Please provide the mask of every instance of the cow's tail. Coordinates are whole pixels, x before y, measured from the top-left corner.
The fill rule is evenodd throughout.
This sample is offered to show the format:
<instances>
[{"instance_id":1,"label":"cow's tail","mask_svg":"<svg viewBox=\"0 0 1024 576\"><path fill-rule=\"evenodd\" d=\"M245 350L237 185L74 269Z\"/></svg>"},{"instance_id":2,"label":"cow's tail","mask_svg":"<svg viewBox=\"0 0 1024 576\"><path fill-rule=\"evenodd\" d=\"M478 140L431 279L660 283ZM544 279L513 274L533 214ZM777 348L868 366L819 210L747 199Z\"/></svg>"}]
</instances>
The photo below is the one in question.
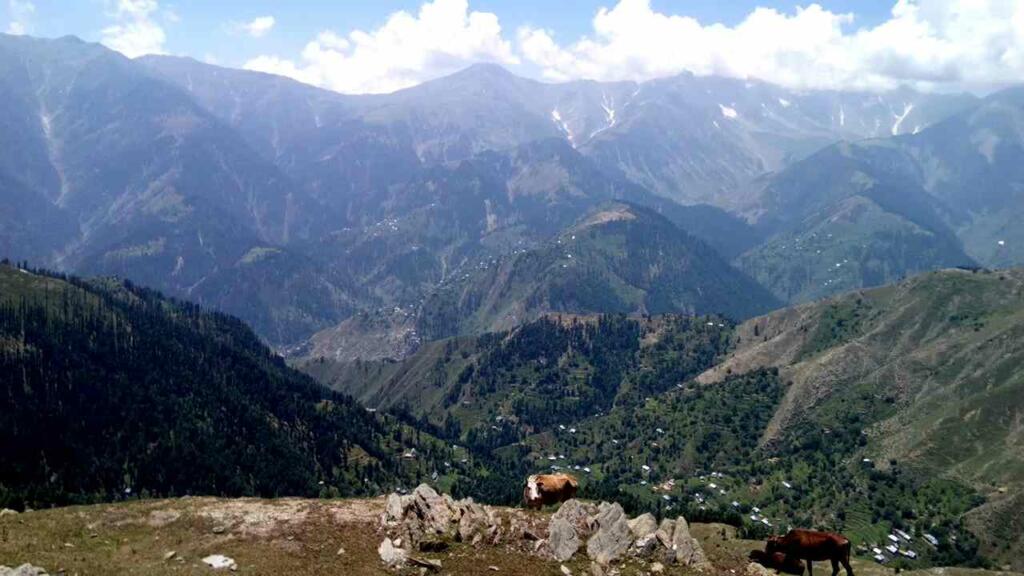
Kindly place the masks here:
<instances>
[{"instance_id":1,"label":"cow's tail","mask_svg":"<svg viewBox=\"0 0 1024 576\"><path fill-rule=\"evenodd\" d=\"M850 562L852 545L849 539L846 539L842 546L840 560L848 576L854 576L853 570Z\"/></svg>"}]
</instances>

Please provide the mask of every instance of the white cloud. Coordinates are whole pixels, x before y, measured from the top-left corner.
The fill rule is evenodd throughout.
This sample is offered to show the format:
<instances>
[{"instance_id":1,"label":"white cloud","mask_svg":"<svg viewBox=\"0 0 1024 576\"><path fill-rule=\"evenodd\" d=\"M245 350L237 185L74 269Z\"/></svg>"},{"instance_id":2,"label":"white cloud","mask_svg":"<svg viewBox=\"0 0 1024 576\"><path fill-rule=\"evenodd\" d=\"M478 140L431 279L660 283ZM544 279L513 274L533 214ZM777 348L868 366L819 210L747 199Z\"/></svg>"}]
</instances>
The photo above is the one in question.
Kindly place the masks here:
<instances>
[{"instance_id":1,"label":"white cloud","mask_svg":"<svg viewBox=\"0 0 1024 576\"><path fill-rule=\"evenodd\" d=\"M32 29L32 21L35 11L35 6L32 2L25 0L8 0L8 10L11 18L6 30L7 34L22 35L30 33Z\"/></svg>"},{"instance_id":2,"label":"white cloud","mask_svg":"<svg viewBox=\"0 0 1024 576\"><path fill-rule=\"evenodd\" d=\"M239 24L238 28L254 38L260 38L267 34L275 25L277 20L272 16L262 16L245 23Z\"/></svg>"},{"instance_id":3,"label":"white cloud","mask_svg":"<svg viewBox=\"0 0 1024 576\"><path fill-rule=\"evenodd\" d=\"M132 58L147 54L164 54L165 33L162 27L152 16L160 9L157 0L118 0L110 14L115 23L101 30L101 41L108 47Z\"/></svg>"},{"instance_id":4,"label":"white cloud","mask_svg":"<svg viewBox=\"0 0 1024 576\"><path fill-rule=\"evenodd\" d=\"M298 56L262 55L245 62L245 68L289 76L305 82L344 92L387 92L447 74L476 61L494 61L555 82L585 78L601 80L647 80L687 71L697 74L760 79L794 88L887 89L906 84L925 89L984 91L1024 79L1024 0L895 0L888 19L875 26L858 26L855 14L835 13L813 3L788 11L757 7L736 25L707 24L685 15L654 11L649 0L618 0L614 6L596 11L589 35L569 42L557 39L552 31L524 26L515 33L514 51L495 14L471 11L467 0L433 0L422 5L417 13L396 12L373 31L354 30L342 36L330 31L321 32Z\"/></svg>"},{"instance_id":5,"label":"white cloud","mask_svg":"<svg viewBox=\"0 0 1024 576\"><path fill-rule=\"evenodd\" d=\"M644 80L689 71L699 75L713 74L744 78L757 78L797 88L855 88L886 89L905 83L940 89L982 89L1019 81L1024 73L1024 0L897 0L887 21L874 27L854 28L854 15L833 13L814 3L789 14L766 8L755 9L742 22L732 27L719 24L706 25L688 16L660 13L651 8L649 0L621 0L612 9L601 8L594 17L592 34L568 45L559 45L549 31L526 27L518 31L518 49L528 61L539 67L543 77L554 80L585 78L604 80Z\"/></svg>"},{"instance_id":6,"label":"white cloud","mask_svg":"<svg viewBox=\"0 0 1024 576\"><path fill-rule=\"evenodd\" d=\"M416 15L401 11L391 14L382 26L372 31L355 30L342 37L330 31L322 32L305 46L299 61L271 55L258 56L245 63L244 68L289 76L302 81L342 92L356 93L371 92L389 92L455 71L475 61L491 61L509 65L519 63L510 42L503 38L498 18L494 13L470 11L467 0L433 0L422 5Z\"/></svg>"}]
</instances>

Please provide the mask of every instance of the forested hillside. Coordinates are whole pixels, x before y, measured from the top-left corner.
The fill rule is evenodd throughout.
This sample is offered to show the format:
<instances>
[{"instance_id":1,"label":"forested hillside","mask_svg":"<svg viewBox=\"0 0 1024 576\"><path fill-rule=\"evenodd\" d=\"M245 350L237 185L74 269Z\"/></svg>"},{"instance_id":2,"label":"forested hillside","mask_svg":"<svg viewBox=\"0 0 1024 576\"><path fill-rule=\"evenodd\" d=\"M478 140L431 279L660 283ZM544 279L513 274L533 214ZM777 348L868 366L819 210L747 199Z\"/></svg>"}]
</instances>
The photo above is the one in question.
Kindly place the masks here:
<instances>
[{"instance_id":1,"label":"forested hillside","mask_svg":"<svg viewBox=\"0 0 1024 576\"><path fill-rule=\"evenodd\" d=\"M730 325L718 317L689 317L670 315L652 317L551 315L509 331L429 343L405 362L364 362L338 363L314 358L301 366L326 383L356 396L368 406L384 408L400 407L435 426L444 426L449 435L475 446L494 447L514 442L558 424L577 421L620 405L631 405L683 382L714 365L728 350Z\"/></svg>"},{"instance_id":2,"label":"forested hillside","mask_svg":"<svg viewBox=\"0 0 1024 576\"><path fill-rule=\"evenodd\" d=\"M926 274L892 286L853 293L818 303L785 310L742 324L734 337L739 346L729 359L699 378L709 384L733 374L769 366L777 366L784 380L792 382L761 441L765 446L783 446L797 438L818 437L822 447L855 443L862 446L854 458L868 458L878 474L899 474L929 481L912 485L918 493L927 493L928 486L948 486L926 502L944 507L969 494L970 510L962 520L980 539L983 553L1011 561L1023 547L1020 510L1024 499L1024 451L1021 444L1021 423L1024 413L1024 374L1019 370L1024 354L1024 272L1018 271L950 270ZM905 521L919 522L925 502L916 505L883 496ZM986 503L975 509L980 495Z\"/></svg>"},{"instance_id":3,"label":"forested hillside","mask_svg":"<svg viewBox=\"0 0 1024 576\"><path fill-rule=\"evenodd\" d=\"M620 202L610 202L593 209L571 226L537 248L521 250L449 280L428 297L417 322L420 334L427 339L508 329L550 312L575 313L720 314L740 320L777 308L779 302L761 286L723 261L712 249L652 210Z\"/></svg>"},{"instance_id":4,"label":"forested hillside","mask_svg":"<svg viewBox=\"0 0 1024 576\"><path fill-rule=\"evenodd\" d=\"M153 496L193 494L246 495L344 495L376 493L389 487L412 484L440 470L442 460L455 461L449 447L389 417L373 415L347 397L327 390L308 377L291 370L239 320L166 299L149 290L113 281L84 281L6 265L0 265L0 447L0 507L40 506L108 500L136 495ZM415 448L415 457L402 457Z\"/></svg>"}]
</instances>

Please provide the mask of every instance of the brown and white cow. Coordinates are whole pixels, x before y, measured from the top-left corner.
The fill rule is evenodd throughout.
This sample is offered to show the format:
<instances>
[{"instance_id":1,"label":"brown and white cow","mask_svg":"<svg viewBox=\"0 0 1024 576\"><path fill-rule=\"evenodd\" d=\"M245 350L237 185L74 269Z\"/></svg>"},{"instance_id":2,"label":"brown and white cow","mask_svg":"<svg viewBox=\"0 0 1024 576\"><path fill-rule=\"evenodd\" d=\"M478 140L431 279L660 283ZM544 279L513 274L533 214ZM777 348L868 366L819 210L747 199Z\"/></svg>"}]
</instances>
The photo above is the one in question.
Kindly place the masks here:
<instances>
[{"instance_id":1,"label":"brown and white cow","mask_svg":"<svg viewBox=\"0 0 1024 576\"><path fill-rule=\"evenodd\" d=\"M787 558L800 559L806 560L808 576L813 576L812 561L831 561L833 569L832 576L836 576L839 571L839 565L842 564L848 576L854 576L850 563L851 545L849 539L839 534L799 529L789 530L786 535L770 537L767 542L766 553L772 555L777 552L783 553Z\"/></svg>"},{"instance_id":2,"label":"brown and white cow","mask_svg":"<svg viewBox=\"0 0 1024 576\"><path fill-rule=\"evenodd\" d=\"M556 504L574 498L578 489L578 480L570 474L558 473L560 474L542 474L528 476L523 495L524 503L527 508L539 509L546 505Z\"/></svg>"}]
</instances>

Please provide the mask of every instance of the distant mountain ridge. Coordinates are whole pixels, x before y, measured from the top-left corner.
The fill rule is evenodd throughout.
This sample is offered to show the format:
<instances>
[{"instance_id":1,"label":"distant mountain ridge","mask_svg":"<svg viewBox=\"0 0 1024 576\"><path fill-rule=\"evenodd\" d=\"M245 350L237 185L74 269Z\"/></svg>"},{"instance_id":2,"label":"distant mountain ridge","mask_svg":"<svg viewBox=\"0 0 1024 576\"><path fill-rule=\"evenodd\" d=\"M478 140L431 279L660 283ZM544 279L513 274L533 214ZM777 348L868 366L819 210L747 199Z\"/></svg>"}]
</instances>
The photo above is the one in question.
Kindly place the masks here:
<instances>
[{"instance_id":1,"label":"distant mountain ridge","mask_svg":"<svg viewBox=\"0 0 1024 576\"><path fill-rule=\"evenodd\" d=\"M480 65L394 94L347 96L261 73L222 68L183 58L152 56L133 60L73 38L50 40L5 36L0 39L1 91L11 104L0 117L5 133L18 135L1 143L0 184L11 201L0 208L0 247L11 256L83 273L114 274L238 315L281 350L310 349L312 334L392 326L396 333L377 333L386 349L414 347L421 335L394 311L418 310L458 275L546 246L602 202L623 201L653 210L714 249L701 259L726 258L784 301L802 301L947 265L1016 262L1017 252L1000 248L992 259L981 248L997 228L1006 246L1014 246L1005 208L976 207L969 218L948 205L982 173L976 169L940 183L921 180L929 162L940 162L940 173L955 174L937 147L902 152L897 142L924 142L953 119L997 109L995 98L919 93L905 89L879 94L788 90L763 83L687 75L641 83L584 81L552 84L521 78L495 65ZM976 136L1001 155L991 186L1016 190L1011 132L999 135L999 145L976 130ZM823 236L835 217L844 221L843 241L811 257L790 251ZM885 136L871 160L850 160L870 145L861 139ZM597 282L605 293L590 302L605 305L616 300L607 283ZM906 172L897 180L877 169L881 161ZM998 109L1012 116L1013 91L1007 91ZM821 151L845 139L851 154ZM824 265L850 272L838 279ZM860 172L876 184L865 188ZM548 288L523 286L538 295Z\"/></svg>"},{"instance_id":2,"label":"distant mountain ridge","mask_svg":"<svg viewBox=\"0 0 1024 576\"><path fill-rule=\"evenodd\" d=\"M1019 265L1024 257L1024 238L1016 224L1024 214L1024 90L1008 89L985 98L980 104L915 133L892 138L835 144L769 178L757 198L756 224L771 238L738 259L739 265L785 300L804 301L849 289L887 283L908 274L946 266L978 264L991 267Z\"/></svg>"},{"instance_id":3,"label":"distant mountain ridge","mask_svg":"<svg viewBox=\"0 0 1024 576\"><path fill-rule=\"evenodd\" d=\"M450 76L386 95L345 96L269 75L221 69L191 60L157 56L142 59L153 71L196 94L199 102L225 121L239 128L256 148L270 151L291 165L299 146L321 146L316 158L340 160L348 146L314 136L332 134L343 142L372 138L376 154L387 154L397 174L416 164L461 160L485 150L500 150L543 138L560 137L604 167L614 168L642 186L684 204L706 203L729 208L743 206L736 197L755 177L775 171L835 141L913 133L975 103L970 95L928 95L905 89L884 94L813 91L797 92L764 83L688 74L643 83L578 81L554 85L518 77L497 65L480 63Z\"/></svg>"}]
</instances>

